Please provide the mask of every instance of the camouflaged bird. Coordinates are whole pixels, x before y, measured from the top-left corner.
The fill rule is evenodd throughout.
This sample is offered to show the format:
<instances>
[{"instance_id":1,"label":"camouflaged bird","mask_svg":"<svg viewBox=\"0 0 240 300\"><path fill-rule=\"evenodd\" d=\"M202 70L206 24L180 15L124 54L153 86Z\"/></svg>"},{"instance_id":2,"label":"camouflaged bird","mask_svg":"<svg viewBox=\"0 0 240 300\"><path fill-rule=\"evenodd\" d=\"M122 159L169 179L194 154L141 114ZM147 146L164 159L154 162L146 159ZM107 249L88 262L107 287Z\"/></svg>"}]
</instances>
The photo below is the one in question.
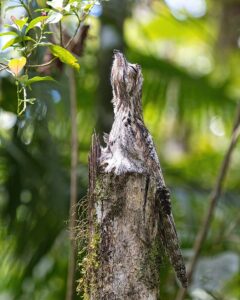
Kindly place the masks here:
<instances>
[{"instance_id":1,"label":"camouflaged bird","mask_svg":"<svg viewBox=\"0 0 240 300\"><path fill-rule=\"evenodd\" d=\"M116 50L114 52L114 59L111 74L111 81L113 92L114 120L110 134L104 137L106 147L102 148L100 162L105 172L112 172L118 175L131 172L146 174L156 179L157 186L156 199L159 203L160 225L160 229L161 239L167 255L183 287L187 287L187 278L185 266L181 252L179 242L171 209L170 194L165 184L157 153L151 136L144 123L142 108L142 88L143 78L141 68L138 64L132 64L127 61L122 53Z\"/></svg>"}]
</instances>

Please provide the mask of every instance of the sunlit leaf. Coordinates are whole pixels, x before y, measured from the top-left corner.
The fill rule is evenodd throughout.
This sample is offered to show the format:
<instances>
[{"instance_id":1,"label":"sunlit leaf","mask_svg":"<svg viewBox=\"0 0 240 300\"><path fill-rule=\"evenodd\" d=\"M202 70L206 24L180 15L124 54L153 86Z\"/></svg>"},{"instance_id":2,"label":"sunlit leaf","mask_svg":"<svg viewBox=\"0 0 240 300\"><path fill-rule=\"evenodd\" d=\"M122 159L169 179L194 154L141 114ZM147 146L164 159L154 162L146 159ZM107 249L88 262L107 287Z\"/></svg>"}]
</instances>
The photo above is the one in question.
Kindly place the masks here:
<instances>
[{"instance_id":1,"label":"sunlit leaf","mask_svg":"<svg viewBox=\"0 0 240 300\"><path fill-rule=\"evenodd\" d=\"M63 2L65 1L61 0L54 0L50 1L47 1L47 4L53 8L57 10L61 10L63 7Z\"/></svg>"},{"instance_id":2,"label":"sunlit leaf","mask_svg":"<svg viewBox=\"0 0 240 300\"><path fill-rule=\"evenodd\" d=\"M14 38L8 41L2 48L2 50L4 50L12 46L13 45L22 41L22 38L21 37L17 37L15 38Z\"/></svg>"},{"instance_id":3,"label":"sunlit leaf","mask_svg":"<svg viewBox=\"0 0 240 300\"><path fill-rule=\"evenodd\" d=\"M51 24L57 23L62 19L63 15L59 12L51 11L48 16L48 19L46 20L46 24L50 23Z\"/></svg>"},{"instance_id":4,"label":"sunlit leaf","mask_svg":"<svg viewBox=\"0 0 240 300\"><path fill-rule=\"evenodd\" d=\"M13 25L8 24L4 24L3 27L8 28L13 28Z\"/></svg>"},{"instance_id":5,"label":"sunlit leaf","mask_svg":"<svg viewBox=\"0 0 240 300\"><path fill-rule=\"evenodd\" d=\"M11 35L15 36L19 35L15 32L11 31L6 31L8 32L2 32L1 31L0 36L6 36Z\"/></svg>"},{"instance_id":6,"label":"sunlit leaf","mask_svg":"<svg viewBox=\"0 0 240 300\"><path fill-rule=\"evenodd\" d=\"M86 4L83 9L84 9L85 12L87 12L92 9L92 7L95 5L91 4Z\"/></svg>"},{"instance_id":7,"label":"sunlit leaf","mask_svg":"<svg viewBox=\"0 0 240 300\"><path fill-rule=\"evenodd\" d=\"M26 85L30 85L30 84L42 81L55 81L52 77L48 76L43 77L39 76L36 76L27 80Z\"/></svg>"},{"instance_id":8,"label":"sunlit leaf","mask_svg":"<svg viewBox=\"0 0 240 300\"><path fill-rule=\"evenodd\" d=\"M54 56L59 58L63 63L65 63L78 70L80 69L80 66L77 60L69 51L58 45L50 45L49 47L51 51L51 52Z\"/></svg>"},{"instance_id":9,"label":"sunlit leaf","mask_svg":"<svg viewBox=\"0 0 240 300\"><path fill-rule=\"evenodd\" d=\"M26 59L25 57L21 57L19 58L15 58L10 60L8 64L9 69L17 76L21 71L26 64Z\"/></svg>"},{"instance_id":10,"label":"sunlit leaf","mask_svg":"<svg viewBox=\"0 0 240 300\"><path fill-rule=\"evenodd\" d=\"M26 29L26 33L31 29L35 27L40 27L44 20L45 20L49 17L47 16L41 16L39 17L38 17L32 20L28 25Z\"/></svg>"},{"instance_id":11,"label":"sunlit leaf","mask_svg":"<svg viewBox=\"0 0 240 300\"><path fill-rule=\"evenodd\" d=\"M28 20L27 16L26 18L18 19L14 18L16 17L12 17L13 22L18 26L19 30L23 30L22 29L27 22Z\"/></svg>"},{"instance_id":12,"label":"sunlit leaf","mask_svg":"<svg viewBox=\"0 0 240 300\"><path fill-rule=\"evenodd\" d=\"M44 8L42 7L46 7L46 0L36 0L36 1L38 5L38 6Z\"/></svg>"}]
</instances>

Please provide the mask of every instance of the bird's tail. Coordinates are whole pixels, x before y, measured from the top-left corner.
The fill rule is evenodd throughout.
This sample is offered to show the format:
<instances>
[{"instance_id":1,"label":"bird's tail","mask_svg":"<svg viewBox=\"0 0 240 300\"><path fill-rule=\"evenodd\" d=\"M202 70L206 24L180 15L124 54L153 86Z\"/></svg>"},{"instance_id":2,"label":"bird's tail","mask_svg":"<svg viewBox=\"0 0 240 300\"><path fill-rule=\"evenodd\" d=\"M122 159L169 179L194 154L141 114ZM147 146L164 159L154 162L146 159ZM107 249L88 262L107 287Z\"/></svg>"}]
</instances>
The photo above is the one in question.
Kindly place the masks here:
<instances>
[{"instance_id":1,"label":"bird's tail","mask_svg":"<svg viewBox=\"0 0 240 300\"><path fill-rule=\"evenodd\" d=\"M170 194L168 190L165 186L160 186L156 194L157 200L159 205L160 219L160 232L162 243L164 247L166 253L172 265L179 280L184 288L188 287L188 282L185 264L183 258L180 247L179 239L178 238L174 221L171 209Z\"/></svg>"},{"instance_id":2,"label":"bird's tail","mask_svg":"<svg viewBox=\"0 0 240 300\"><path fill-rule=\"evenodd\" d=\"M176 233L175 225L173 220L172 215L162 215L160 222L161 222L160 229L161 237L164 248L167 255L168 256L171 263L179 280L184 288L188 287L188 282L186 270L180 247L178 237Z\"/></svg>"}]
</instances>

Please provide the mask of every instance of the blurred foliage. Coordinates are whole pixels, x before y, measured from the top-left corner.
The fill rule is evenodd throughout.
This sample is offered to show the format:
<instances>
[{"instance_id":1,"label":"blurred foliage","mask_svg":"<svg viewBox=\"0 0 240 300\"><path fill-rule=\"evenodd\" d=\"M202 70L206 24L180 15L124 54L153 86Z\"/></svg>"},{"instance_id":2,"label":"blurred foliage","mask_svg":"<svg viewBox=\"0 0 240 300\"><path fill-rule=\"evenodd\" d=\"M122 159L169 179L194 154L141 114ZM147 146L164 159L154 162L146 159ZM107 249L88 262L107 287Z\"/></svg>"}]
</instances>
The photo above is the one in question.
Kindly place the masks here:
<instances>
[{"instance_id":1,"label":"blurred foliage","mask_svg":"<svg viewBox=\"0 0 240 300\"><path fill-rule=\"evenodd\" d=\"M183 252L187 260L192 254L192 245L208 205L208 196L217 176L222 158L229 142L236 104L240 96L239 81L239 57L238 41L223 44L223 35L229 32L224 20L226 12L232 11L231 4L238 8L232 17L231 30L239 32L238 22L234 23L234 18L239 18L240 5L239 1L198 0L195 8L189 1L159 1L136 2L124 23L125 52L130 61L137 62L142 66L144 77L143 99L145 120L155 140L164 173L173 195L173 209L182 244ZM64 69L53 68L51 75L60 83L48 82L36 84L30 93L37 99L34 106L28 107L22 118L16 118L16 94L13 84L6 74L1 73L0 114L0 208L1 212L0 231L1 246L0 287L0 299L64 299L65 294L68 251L67 223L69 203L70 135L69 88L68 79ZM240 150L236 148L225 186L225 192L218 205L187 299L212 299L237 300L240 296L239 260L240 246L239 184ZM87 158L91 135L97 119L102 117L98 110L99 56L101 42L99 31L101 21L91 17L87 22L91 27L84 54L80 59L81 69L77 76L78 112L78 137L80 142L78 174L79 200L87 191ZM164 300L174 299L178 286L173 273L167 262L163 261L161 276L161 293ZM111 52L112 32L103 38L109 39L108 47ZM110 99L106 99L106 107L110 105Z\"/></svg>"}]
</instances>

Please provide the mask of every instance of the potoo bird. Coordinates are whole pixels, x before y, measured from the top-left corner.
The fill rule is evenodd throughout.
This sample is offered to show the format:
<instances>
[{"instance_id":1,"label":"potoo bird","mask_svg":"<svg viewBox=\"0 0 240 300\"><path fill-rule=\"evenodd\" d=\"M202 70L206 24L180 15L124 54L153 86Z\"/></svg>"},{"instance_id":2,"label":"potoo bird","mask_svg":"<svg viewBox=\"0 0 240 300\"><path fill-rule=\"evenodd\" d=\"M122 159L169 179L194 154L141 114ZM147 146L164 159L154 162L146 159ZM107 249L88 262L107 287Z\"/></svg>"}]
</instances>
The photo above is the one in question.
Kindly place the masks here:
<instances>
[{"instance_id":1,"label":"potoo bird","mask_svg":"<svg viewBox=\"0 0 240 300\"><path fill-rule=\"evenodd\" d=\"M105 135L104 139L107 146L101 150L100 164L104 169L105 172L112 172L117 175L132 172L146 174L155 180L157 188L156 193L156 200L158 203L160 218L160 233L162 243L179 280L183 287L187 287L187 279L186 270L181 251L174 221L171 209L170 193L165 184L160 164L152 137L149 132L144 123L142 108L142 90L143 78L140 65L127 62L123 54L115 49L113 64L111 72L111 81L113 93L114 121L109 135Z\"/></svg>"}]
</instances>

